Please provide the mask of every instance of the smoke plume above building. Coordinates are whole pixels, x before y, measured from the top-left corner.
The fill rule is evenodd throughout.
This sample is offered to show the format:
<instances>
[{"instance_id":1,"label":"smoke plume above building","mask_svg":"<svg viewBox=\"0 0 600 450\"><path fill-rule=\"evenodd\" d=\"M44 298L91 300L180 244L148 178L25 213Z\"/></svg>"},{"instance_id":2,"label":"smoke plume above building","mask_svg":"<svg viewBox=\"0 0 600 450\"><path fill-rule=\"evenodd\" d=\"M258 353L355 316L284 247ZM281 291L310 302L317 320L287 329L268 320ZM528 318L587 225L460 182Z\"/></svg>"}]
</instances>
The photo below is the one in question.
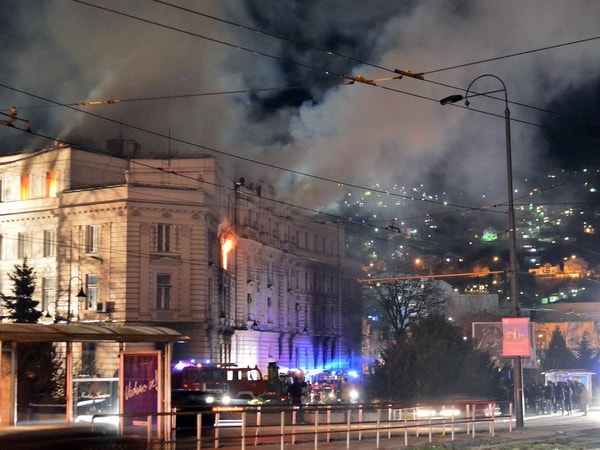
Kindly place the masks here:
<instances>
[{"instance_id":1,"label":"smoke plume above building","mask_svg":"<svg viewBox=\"0 0 600 450\"><path fill-rule=\"evenodd\" d=\"M504 81L511 111L515 187L521 196L533 186L544 192L562 171L561 160L549 152L570 152L570 148L553 148L546 124L565 128L562 137L575 133L585 143L595 143L594 131L581 134L579 125L598 119L586 116L586 105L560 102L561 97L597 87L599 5L586 1L482 2L455 0L341 2L316 0L216 1L141 1L93 0L88 1L34 0L5 4L2 17L4 69L0 75L0 111L16 105L20 116L30 121L34 135L1 126L2 153L48 148L55 138L100 150L106 140L117 137L136 140L146 156L214 154L231 165L232 179L242 176L274 184L279 195L296 204L317 210L328 209L344 200L356 201L368 189L399 194L380 200L392 209L377 212L377 219L388 220L399 215L392 207L402 205L402 218L425 214L455 204L456 209L504 204L506 197L504 95L496 78L484 77L471 86L474 93L494 92L495 99L475 95L469 108L439 105L438 100L451 94L464 94L469 83L482 74L492 74ZM423 80L394 73L394 69L424 73Z\"/></svg>"}]
</instances>

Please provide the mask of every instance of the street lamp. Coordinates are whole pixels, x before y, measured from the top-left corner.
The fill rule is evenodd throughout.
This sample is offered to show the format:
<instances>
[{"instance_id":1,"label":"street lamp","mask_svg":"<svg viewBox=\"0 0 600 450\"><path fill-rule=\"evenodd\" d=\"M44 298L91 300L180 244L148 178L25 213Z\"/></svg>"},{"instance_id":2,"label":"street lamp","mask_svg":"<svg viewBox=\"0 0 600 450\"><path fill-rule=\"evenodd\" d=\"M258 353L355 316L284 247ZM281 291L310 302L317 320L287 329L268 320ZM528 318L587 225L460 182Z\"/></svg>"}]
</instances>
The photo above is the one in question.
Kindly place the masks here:
<instances>
[{"instance_id":1,"label":"street lamp","mask_svg":"<svg viewBox=\"0 0 600 450\"><path fill-rule=\"evenodd\" d=\"M259 325L254 314L252 313L248 313L247 318L247 322L253 322L251 326L251 329L255 331L259 331L260 329Z\"/></svg>"},{"instance_id":2,"label":"street lamp","mask_svg":"<svg viewBox=\"0 0 600 450\"><path fill-rule=\"evenodd\" d=\"M87 297L83 289L83 283L82 279L78 276L73 276L69 281L69 285L67 305L67 323L71 322L72 315L71 308L71 299L72 293L71 284L74 279L78 279L80 283L79 287L80 287L78 294L76 296L78 300L78 309L79 307L79 302Z\"/></svg>"},{"instance_id":3,"label":"street lamp","mask_svg":"<svg viewBox=\"0 0 600 450\"><path fill-rule=\"evenodd\" d=\"M513 191L512 155L511 144L510 113L508 102L508 98L506 86L502 79L495 75L491 74L484 74L475 78L469 85L466 90L465 96L459 95L451 95L439 101L443 105L450 104L465 100L465 106L469 106L469 97L482 95L487 96L494 93L500 92L504 92L505 112L504 110L505 128L506 161L507 167L508 207L509 262L509 268L511 303L511 316L515 317L519 317L519 296L517 276L516 232ZM514 397L517 429L524 427L523 414L523 385L521 361L520 355L513 358L514 380ZM470 92L471 86L480 79L486 77L490 77L495 79L501 83L502 89L488 92L483 94L473 93Z\"/></svg>"}]
</instances>

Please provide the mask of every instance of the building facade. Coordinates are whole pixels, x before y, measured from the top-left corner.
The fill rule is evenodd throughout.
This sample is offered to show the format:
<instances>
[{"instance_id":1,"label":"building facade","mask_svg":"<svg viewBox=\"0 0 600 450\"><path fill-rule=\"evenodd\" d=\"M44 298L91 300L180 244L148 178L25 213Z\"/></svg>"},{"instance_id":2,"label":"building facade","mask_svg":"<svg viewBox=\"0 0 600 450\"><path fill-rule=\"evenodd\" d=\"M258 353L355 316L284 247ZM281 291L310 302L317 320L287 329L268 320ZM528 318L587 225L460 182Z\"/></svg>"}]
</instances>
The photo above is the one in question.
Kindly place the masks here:
<instances>
[{"instance_id":1,"label":"building facade","mask_svg":"<svg viewBox=\"0 0 600 450\"><path fill-rule=\"evenodd\" d=\"M52 148L35 153L0 157L0 290L9 296L12 285L7 274L25 259L35 269L37 282L35 296L47 322L91 323L104 322L127 325L168 326L192 338L174 348L175 359L211 360L216 363L259 366L265 374L269 361L284 367L305 369L348 368L355 352L349 344L353 330L360 334L360 314L353 320L344 313L359 306L358 266L344 257L344 228L336 224L320 222L304 212L276 200L275 193L265 187L233 179L214 157L158 159L90 152L66 146Z\"/></svg>"}]
</instances>

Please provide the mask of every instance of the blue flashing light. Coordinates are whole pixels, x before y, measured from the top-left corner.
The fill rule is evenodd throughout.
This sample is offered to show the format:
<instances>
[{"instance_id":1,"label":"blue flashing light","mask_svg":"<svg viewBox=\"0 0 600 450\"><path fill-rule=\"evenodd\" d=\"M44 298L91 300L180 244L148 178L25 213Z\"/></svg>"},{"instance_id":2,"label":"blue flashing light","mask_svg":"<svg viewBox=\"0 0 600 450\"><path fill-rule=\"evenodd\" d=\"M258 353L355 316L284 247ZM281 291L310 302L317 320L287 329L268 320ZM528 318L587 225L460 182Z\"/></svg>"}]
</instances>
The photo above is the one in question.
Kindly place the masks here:
<instances>
[{"instance_id":1,"label":"blue flashing light","mask_svg":"<svg viewBox=\"0 0 600 450\"><path fill-rule=\"evenodd\" d=\"M195 360L191 359L192 360L181 360L176 363L173 367L173 370L180 371L187 367L194 366L200 366L200 364L197 364Z\"/></svg>"},{"instance_id":2,"label":"blue flashing light","mask_svg":"<svg viewBox=\"0 0 600 450\"><path fill-rule=\"evenodd\" d=\"M180 361L173 366L173 370L180 371L181 371L186 367L190 365L189 362L185 361Z\"/></svg>"}]
</instances>

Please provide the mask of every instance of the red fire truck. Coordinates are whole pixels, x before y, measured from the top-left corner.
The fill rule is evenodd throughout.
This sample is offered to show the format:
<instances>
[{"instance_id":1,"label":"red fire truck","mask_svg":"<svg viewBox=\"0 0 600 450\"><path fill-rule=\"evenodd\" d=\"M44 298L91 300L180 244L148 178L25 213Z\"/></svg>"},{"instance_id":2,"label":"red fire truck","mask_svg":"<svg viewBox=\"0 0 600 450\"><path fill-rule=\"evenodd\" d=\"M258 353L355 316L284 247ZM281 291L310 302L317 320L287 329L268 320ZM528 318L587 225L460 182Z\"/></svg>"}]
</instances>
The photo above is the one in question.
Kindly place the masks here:
<instances>
[{"instance_id":1,"label":"red fire truck","mask_svg":"<svg viewBox=\"0 0 600 450\"><path fill-rule=\"evenodd\" d=\"M269 380L265 379L257 365L253 368L249 367L238 367L234 365L226 365L221 368L223 372L223 380L227 383L229 390L229 394L232 399L251 400L258 397L263 396L272 391L273 389Z\"/></svg>"},{"instance_id":2,"label":"red fire truck","mask_svg":"<svg viewBox=\"0 0 600 450\"><path fill-rule=\"evenodd\" d=\"M203 425L210 426L214 423L214 414L211 414L214 407L230 405L230 399L227 385L223 379L223 373L220 368L209 365L203 365L192 360L188 361L181 361L173 365L171 369L171 407L181 412L209 412L201 417ZM176 424L179 429L195 429L195 415L178 415Z\"/></svg>"},{"instance_id":3,"label":"red fire truck","mask_svg":"<svg viewBox=\"0 0 600 450\"><path fill-rule=\"evenodd\" d=\"M183 400L188 405L192 399L191 403L207 405L224 405L229 404L230 397L227 384L223 378L223 373L220 368L209 365L203 365L192 361L181 361L173 365L171 372L172 402L175 406Z\"/></svg>"},{"instance_id":4,"label":"red fire truck","mask_svg":"<svg viewBox=\"0 0 600 450\"><path fill-rule=\"evenodd\" d=\"M171 375L173 394L177 391L202 392L209 395L209 399L218 404L245 403L253 399L270 394L279 392L276 368L269 368L269 378L265 379L258 367L238 367L232 364L218 365L207 365L199 364L192 360L179 362L173 366ZM271 372L275 372L275 378L271 377Z\"/></svg>"}]
</instances>

